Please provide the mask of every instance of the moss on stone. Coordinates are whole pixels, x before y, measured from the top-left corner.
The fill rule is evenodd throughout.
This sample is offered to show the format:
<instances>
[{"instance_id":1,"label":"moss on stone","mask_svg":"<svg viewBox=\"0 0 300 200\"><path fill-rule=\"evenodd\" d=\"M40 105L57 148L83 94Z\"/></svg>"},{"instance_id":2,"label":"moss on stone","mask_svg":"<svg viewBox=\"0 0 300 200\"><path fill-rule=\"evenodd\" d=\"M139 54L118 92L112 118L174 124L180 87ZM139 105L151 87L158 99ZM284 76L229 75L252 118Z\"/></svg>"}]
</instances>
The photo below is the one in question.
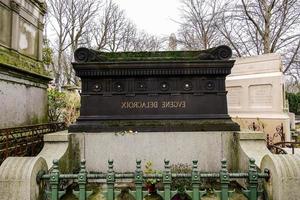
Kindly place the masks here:
<instances>
[{"instance_id":1,"label":"moss on stone","mask_svg":"<svg viewBox=\"0 0 300 200\"><path fill-rule=\"evenodd\" d=\"M157 51L155 52L115 52L109 53L101 52L101 53L108 61L117 60L166 60L178 60L176 59L185 60L190 60L194 59L199 55L200 51Z\"/></svg>"},{"instance_id":2,"label":"moss on stone","mask_svg":"<svg viewBox=\"0 0 300 200\"><path fill-rule=\"evenodd\" d=\"M80 154L79 141L77 140L73 137L69 137L69 143L68 148L65 154L60 158L59 163L59 168L62 174L63 173L79 173L80 167Z\"/></svg>"},{"instance_id":3,"label":"moss on stone","mask_svg":"<svg viewBox=\"0 0 300 200\"><path fill-rule=\"evenodd\" d=\"M158 61L165 60L205 60L209 59L211 61L215 55L219 53L219 51L224 51L229 54L227 55L231 58L231 51L229 47L223 45L221 46L203 50L191 51L152 51L130 52L102 52L93 50L89 50L97 54L106 60L111 61L117 61L124 60L129 61L134 60L136 61L141 60L145 61L146 60L160 60Z\"/></svg>"},{"instance_id":4,"label":"moss on stone","mask_svg":"<svg viewBox=\"0 0 300 200\"><path fill-rule=\"evenodd\" d=\"M239 134L236 132L234 132L231 142L231 145L229 145L233 148L230 149L230 153L232 164L232 169L230 169L234 172L238 172L239 168L239 161L240 163L239 158L240 158L239 153Z\"/></svg>"},{"instance_id":5,"label":"moss on stone","mask_svg":"<svg viewBox=\"0 0 300 200\"><path fill-rule=\"evenodd\" d=\"M47 112L43 112L44 116L32 115L31 114L29 121L31 122L28 124L38 124L47 123L48 121Z\"/></svg>"},{"instance_id":6,"label":"moss on stone","mask_svg":"<svg viewBox=\"0 0 300 200\"><path fill-rule=\"evenodd\" d=\"M35 74L40 76L44 76L49 79L49 73L45 70L42 62L26 56L17 52L18 51L11 50L1 47L0 48L0 63L12 68L14 68L26 71L30 73Z\"/></svg>"}]
</instances>

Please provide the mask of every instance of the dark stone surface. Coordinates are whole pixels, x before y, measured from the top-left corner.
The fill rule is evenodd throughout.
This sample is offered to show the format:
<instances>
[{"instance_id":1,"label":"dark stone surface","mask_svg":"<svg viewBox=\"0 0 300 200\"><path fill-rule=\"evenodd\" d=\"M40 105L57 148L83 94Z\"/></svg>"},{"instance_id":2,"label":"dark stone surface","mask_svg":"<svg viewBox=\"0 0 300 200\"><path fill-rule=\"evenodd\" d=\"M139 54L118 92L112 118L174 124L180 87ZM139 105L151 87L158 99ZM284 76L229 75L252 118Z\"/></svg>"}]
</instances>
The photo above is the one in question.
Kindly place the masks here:
<instances>
[{"instance_id":1,"label":"dark stone surface","mask_svg":"<svg viewBox=\"0 0 300 200\"><path fill-rule=\"evenodd\" d=\"M228 115L225 85L225 78L231 71L234 61L228 60L231 56L230 47L222 46L203 51L146 52L131 52L105 53L83 48L79 48L75 53L76 62L72 64L77 74L82 79L81 107L80 116L75 124L70 127L70 132L94 132L131 130L144 131L182 131L237 130L237 125L233 123ZM208 123L208 118L213 123ZM189 123L191 119L195 123Z\"/></svg>"},{"instance_id":2,"label":"dark stone surface","mask_svg":"<svg viewBox=\"0 0 300 200\"><path fill-rule=\"evenodd\" d=\"M239 125L235 123L230 119L212 119L208 120L123 120L91 121L80 121L76 124L69 127L69 132L122 132L126 131L149 132L175 132L198 131L239 131L240 129Z\"/></svg>"}]
</instances>

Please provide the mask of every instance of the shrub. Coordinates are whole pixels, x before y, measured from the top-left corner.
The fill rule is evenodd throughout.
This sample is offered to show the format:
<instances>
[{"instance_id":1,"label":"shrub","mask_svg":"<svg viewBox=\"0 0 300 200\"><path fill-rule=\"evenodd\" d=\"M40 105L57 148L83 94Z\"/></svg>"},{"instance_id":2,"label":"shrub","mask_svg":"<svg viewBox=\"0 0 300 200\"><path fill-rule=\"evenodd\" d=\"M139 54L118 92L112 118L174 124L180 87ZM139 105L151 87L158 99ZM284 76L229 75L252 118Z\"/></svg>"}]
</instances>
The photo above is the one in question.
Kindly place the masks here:
<instances>
[{"instance_id":1,"label":"shrub","mask_svg":"<svg viewBox=\"0 0 300 200\"><path fill-rule=\"evenodd\" d=\"M63 112L63 108L64 108L66 104L65 99L65 95L63 92L59 92L59 91L53 88L50 88L47 90L48 94L48 113L49 121L52 122L57 122L63 120L61 119Z\"/></svg>"},{"instance_id":2,"label":"shrub","mask_svg":"<svg viewBox=\"0 0 300 200\"><path fill-rule=\"evenodd\" d=\"M286 93L286 96L288 100L289 106L289 111L295 113L295 114L299 114L300 112L300 93Z\"/></svg>"},{"instance_id":3,"label":"shrub","mask_svg":"<svg viewBox=\"0 0 300 200\"><path fill-rule=\"evenodd\" d=\"M63 110L63 116L64 122L68 125L69 125L77 120L76 119L79 117L80 101L80 97L78 93L76 92L65 92L65 106Z\"/></svg>"},{"instance_id":4,"label":"shrub","mask_svg":"<svg viewBox=\"0 0 300 200\"><path fill-rule=\"evenodd\" d=\"M174 178L173 177L171 186L172 190L177 190L180 192L184 192L187 188L188 190L192 189L192 183L190 178ZM175 164L171 165L171 172L174 173L179 173L190 174L192 171L192 167L188 164L177 163L179 164Z\"/></svg>"},{"instance_id":5,"label":"shrub","mask_svg":"<svg viewBox=\"0 0 300 200\"><path fill-rule=\"evenodd\" d=\"M49 121L52 122L57 122L62 121L69 125L75 121L79 115L80 101L80 97L78 93L76 92L70 92L68 91L64 92L60 92L57 90L49 87L48 92L48 113Z\"/></svg>"}]
</instances>

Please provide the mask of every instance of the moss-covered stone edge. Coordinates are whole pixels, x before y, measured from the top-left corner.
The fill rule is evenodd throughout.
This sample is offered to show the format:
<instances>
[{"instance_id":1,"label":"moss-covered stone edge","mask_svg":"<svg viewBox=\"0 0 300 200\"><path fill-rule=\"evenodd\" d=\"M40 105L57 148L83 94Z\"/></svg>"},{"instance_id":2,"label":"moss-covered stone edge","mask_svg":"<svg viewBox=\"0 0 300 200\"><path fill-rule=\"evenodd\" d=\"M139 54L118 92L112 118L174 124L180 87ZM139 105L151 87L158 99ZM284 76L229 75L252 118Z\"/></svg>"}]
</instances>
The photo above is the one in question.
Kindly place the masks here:
<instances>
[{"instance_id":1,"label":"moss-covered stone edge","mask_svg":"<svg viewBox=\"0 0 300 200\"><path fill-rule=\"evenodd\" d=\"M44 66L42 62L26 56L21 54L18 52L14 50L4 48L0 46L0 63L5 65L8 67L17 69L25 71L29 73L45 77L47 79L51 79L49 74L44 68Z\"/></svg>"}]
</instances>

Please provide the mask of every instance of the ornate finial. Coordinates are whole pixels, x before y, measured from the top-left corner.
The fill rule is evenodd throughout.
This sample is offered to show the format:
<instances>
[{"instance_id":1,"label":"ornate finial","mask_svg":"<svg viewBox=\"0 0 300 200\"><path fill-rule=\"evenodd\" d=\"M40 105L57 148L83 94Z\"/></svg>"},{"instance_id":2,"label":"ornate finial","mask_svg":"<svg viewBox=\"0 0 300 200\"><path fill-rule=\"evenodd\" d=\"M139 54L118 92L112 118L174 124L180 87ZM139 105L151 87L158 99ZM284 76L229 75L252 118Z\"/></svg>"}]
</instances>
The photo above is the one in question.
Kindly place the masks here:
<instances>
[{"instance_id":1,"label":"ornate finial","mask_svg":"<svg viewBox=\"0 0 300 200\"><path fill-rule=\"evenodd\" d=\"M81 163L80 166L81 170L85 170L86 168L85 163L86 165L86 160L84 158L82 161L81 159Z\"/></svg>"},{"instance_id":2,"label":"ornate finial","mask_svg":"<svg viewBox=\"0 0 300 200\"><path fill-rule=\"evenodd\" d=\"M54 159L53 162L53 169L58 169L58 165L59 161L56 159Z\"/></svg>"},{"instance_id":3,"label":"ornate finial","mask_svg":"<svg viewBox=\"0 0 300 200\"><path fill-rule=\"evenodd\" d=\"M222 171L227 171L227 160L225 159L224 158L221 162L221 166L222 170L221 168Z\"/></svg>"},{"instance_id":4,"label":"ornate finial","mask_svg":"<svg viewBox=\"0 0 300 200\"><path fill-rule=\"evenodd\" d=\"M138 159L136 161L136 170L139 171L141 170L141 161L142 160Z\"/></svg>"},{"instance_id":5,"label":"ornate finial","mask_svg":"<svg viewBox=\"0 0 300 200\"><path fill-rule=\"evenodd\" d=\"M170 167L169 162L170 164L170 161L166 159L164 159L164 161L165 167L164 165L165 169L169 169Z\"/></svg>"},{"instance_id":6,"label":"ornate finial","mask_svg":"<svg viewBox=\"0 0 300 200\"><path fill-rule=\"evenodd\" d=\"M193 164L192 168L195 169L199 168L198 167L198 160L193 160L192 162Z\"/></svg>"},{"instance_id":7,"label":"ornate finial","mask_svg":"<svg viewBox=\"0 0 300 200\"><path fill-rule=\"evenodd\" d=\"M256 170L255 159L254 158L250 158L249 161L249 166L250 170Z\"/></svg>"},{"instance_id":8,"label":"ornate finial","mask_svg":"<svg viewBox=\"0 0 300 200\"><path fill-rule=\"evenodd\" d=\"M108 171L110 172L113 172L113 163L114 161L110 159L108 161L108 169L109 167Z\"/></svg>"}]
</instances>

